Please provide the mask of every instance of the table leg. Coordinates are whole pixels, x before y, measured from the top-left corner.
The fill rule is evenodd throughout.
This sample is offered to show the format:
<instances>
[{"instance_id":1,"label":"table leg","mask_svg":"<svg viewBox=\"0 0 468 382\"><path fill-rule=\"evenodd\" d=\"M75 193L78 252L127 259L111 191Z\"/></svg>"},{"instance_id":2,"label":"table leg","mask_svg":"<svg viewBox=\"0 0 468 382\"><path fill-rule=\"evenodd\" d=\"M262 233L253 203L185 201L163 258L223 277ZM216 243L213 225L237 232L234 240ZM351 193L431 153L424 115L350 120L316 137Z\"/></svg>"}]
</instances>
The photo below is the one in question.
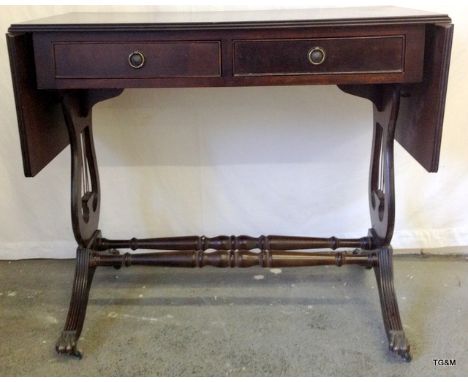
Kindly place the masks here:
<instances>
[{"instance_id":1,"label":"table leg","mask_svg":"<svg viewBox=\"0 0 468 382\"><path fill-rule=\"evenodd\" d=\"M119 94L121 90L111 91L79 92L66 93L63 97L63 109L70 139L72 163L71 202L73 231L78 244L76 270L71 302L64 330L56 346L58 352L82 357L77 344L83 325L92 280L96 266L112 266L116 267L138 265L200 267L208 265L222 267L245 267L257 265L266 267L307 266L334 264L340 266L345 264L360 265L369 268L374 267L378 286L383 318L391 349L407 360L411 360L410 349L402 327L393 285L392 252L390 244L393 233L395 214L393 142L399 106L400 90L397 86L341 87L344 91L370 99L374 104L374 132L369 181L369 201L372 226L367 237L352 239L274 236L219 236L211 238L203 236L193 236L170 238L111 240L102 238L98 229L100 197L99 178L92 134L91 117L92 104ZM141 249L154 249L160 251L144 254L119 254L118 248ZM332 252L296 252L300 250L321 249L330 248ZM339 248L359 248L352 252L334 252Z\"/></svg>"},{"instance_id":2,"label":"table leg","mask_svg":"<svg viewBox=\"0 0 468 382\"><path fill-rule=\"evenodd\" d=\"M389 343L389 349L402 357L409 362L412 358L410 350L410 346L403 329L394 288L393 277L392 250L391 246L387 246L378 249L377 254L378 260L375 264L374 267L378 288L384 325Z\"/></svg>"},{"instance_id":3,"label":"table leg","mask_svg":"<svg viewBox=\"0 0 468 382\"><path fill-rule=\"evenodd\" d=\"M77 348L77 343L83 327L91 284L96 267L91 262L91 250L99 234L98 227L100 204L100 190L99 177L92 132L92 106L98 102L119 95L122 90L118 90L94 91L76 91L64 93L62 97L62 106L69 137L71 152L71 213L74 236L79 246L76 255L76 267L72 293L69 309L64 329L56 344L56 352L73 355L81 358L81 353Z\"/></svg>"},{"instance_id":4,"label":"table leg","mask_svg":"<svg viewBox=\"0 0 468 382\"><path fill-rule=\"evenodd\" d=\"M390 349L400 355L407 361L411 360L410 347L403 330L393 283L392 249L390 244L393 234L395 219L394 157L393 148L396 123L398 116L400 97L400 90L398 86L384 87L381 94L381 105L374 105L374 131L369 179L369 203L372 227L370 233L377 248L377 258L374 267L379 293L384 324L388 339Z\"/></svg>"}]
</instances>

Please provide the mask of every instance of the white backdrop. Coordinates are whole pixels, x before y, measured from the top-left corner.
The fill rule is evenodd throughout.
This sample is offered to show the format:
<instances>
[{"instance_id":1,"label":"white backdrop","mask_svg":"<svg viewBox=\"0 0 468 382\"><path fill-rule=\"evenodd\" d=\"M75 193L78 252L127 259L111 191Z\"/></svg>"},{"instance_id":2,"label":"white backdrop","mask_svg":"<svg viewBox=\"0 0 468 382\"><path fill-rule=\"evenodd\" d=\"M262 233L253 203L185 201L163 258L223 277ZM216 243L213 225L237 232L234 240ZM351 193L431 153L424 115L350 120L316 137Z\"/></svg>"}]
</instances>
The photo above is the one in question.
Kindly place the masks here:
<instances>
[{"instance_id":1,"label":"white backdrop","mask_svg":"<svg viewBox=\"0 0 468 382\"><path fill-rule=\"evenodd\" d=\"M101 229L107 237L121 238L195 234L281 234L359 237L366 234L369 226L367 199L367 180L372 128L371 103L343 93L333 86L293 86L216 89L153 89L127 90L118 98L99 104L94 110L94 127L102 187ZM468 6L460 1L435 2L408 0L391 4L448 13L456 23L440 167L438 174L428 174L397 143L396 162L397 221L393 244L397 248L468 246L468 216L466 212L468 189L468 82L466 72L468 65ZM24 178L6 45L0 42L0 108L2 119L0 139L0 259L40 257L74 257L75 251L69 212L70 154L68 148L35 178ZM196 1L174 7L30 6L3 6L0 10L0 29L5 32L11 23L73 11L121 11L194 10ZM270 1L266 4L237 0L237 8L281 8L281 4ZM329 1L326 6L367 5L363 2ZM196 10L220 10L234 8L226 5L197 6ZM314 3L288 1L287 7L313 7ZM388 4L388 1L373 1L368 4Z\"/></svg>"}]
</instances>

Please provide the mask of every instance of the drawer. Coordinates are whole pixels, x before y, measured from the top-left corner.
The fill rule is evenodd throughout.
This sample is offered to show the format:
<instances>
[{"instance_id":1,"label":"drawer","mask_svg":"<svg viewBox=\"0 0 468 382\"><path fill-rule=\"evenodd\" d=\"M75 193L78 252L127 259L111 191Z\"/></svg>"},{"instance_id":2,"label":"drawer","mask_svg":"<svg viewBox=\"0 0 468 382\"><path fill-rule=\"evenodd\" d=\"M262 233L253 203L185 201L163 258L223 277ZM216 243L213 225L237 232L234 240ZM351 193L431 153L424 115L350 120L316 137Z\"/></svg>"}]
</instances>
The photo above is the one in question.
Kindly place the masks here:
<instances>
[{"instance_id":1,"label":"drawer","mask_svg":"<svg viewBox=\"0 0 468 382\"><path fill-rule=\"evenodd\" d=\"M174 42L162 41L150 42L55 42L53 46L53 54L55 66L55 78L86 79L127 79L177 77L217 77L221 75L220 41L178 41Z\"/></svg>"},{"instance_id":2,"label":"drawer","mask_svg":"<svg viewBox=\"0 0 468 382\"><path fill-rule=\"evenodd\" d=\"M391 36L326 38L310 39L241 40L233 41L233 72L235 76L289 75L330 74L404 72L405 35L399 35Z\"/></svg>"}]
</instances>

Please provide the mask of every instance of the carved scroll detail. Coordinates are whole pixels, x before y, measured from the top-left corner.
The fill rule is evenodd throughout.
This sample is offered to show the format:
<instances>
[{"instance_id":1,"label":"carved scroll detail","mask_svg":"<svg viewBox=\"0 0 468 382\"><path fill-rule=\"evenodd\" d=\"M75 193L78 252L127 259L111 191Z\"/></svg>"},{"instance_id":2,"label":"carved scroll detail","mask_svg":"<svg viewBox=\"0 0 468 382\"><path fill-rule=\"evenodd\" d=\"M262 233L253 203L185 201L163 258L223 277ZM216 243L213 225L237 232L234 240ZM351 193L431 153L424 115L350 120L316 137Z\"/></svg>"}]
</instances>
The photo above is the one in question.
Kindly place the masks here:
<instances>
[{"instance_id":1,"label":"carved scroll detail","mask_svg":"<svg viewBox=\"0 0 468 382\"><path fill-rule=\"evenodd\" d=\"M373 103L374 128L369 177L369 202L372 227L370 233L377 247L389 245L393 234L395 218L394 162L394 144L395 130L398 117L400 101L400 85L338 85L341 90L350 94L368 99Z\"/></svg>"},{"instance_id":2,"label":"carved scroll detail","mask_svg":"<svg viewBox=\"0 0 468 382\"><path fill-rule=\"evenodd\" d=\"M98 102L118 95L122 92L121 88L113 90L69 92L62 95L62 106L68 131L71 149L71 210L73 231L76 240L79 245L86 247L98 227L100 204L100 189L98 169L94 146L92 130L92 106Z\"/></svg>"},{"instance_id":3,"label":"carved scroll detail","mask_svg":"<svg viewBox=\"0 0 468 382\"><path fill-rule=\"evenodd\" d=\"M382 246L389 245L393 235L395 219L395 200L394 177L394 140L396 123L398 115L400 95L399 88L395 86L396 87L386 88L383 93L383 99L382 110L378 110L377 106L374 106L374 131L370 166L369 183L369 203L372 227L371 233L375 240L377 246Z\"/></svg>"},{"instance_id":4,"label":"carved scroll detail","mask_svg":"<svg viewBox=\"0 0 468 382\"><path fill-rule=\"evenodd\" d=\"M98 227L100 203L100 192L99 177L93 141L91 119L91 111L82 112L79 98L67 95L63 99L63 106L66 122L68 129L71 148L71 172L72 176L71 185L71 201L72 223L75 238L79 245L86 246L94 233Z\"/></svg>"}]
</instances>

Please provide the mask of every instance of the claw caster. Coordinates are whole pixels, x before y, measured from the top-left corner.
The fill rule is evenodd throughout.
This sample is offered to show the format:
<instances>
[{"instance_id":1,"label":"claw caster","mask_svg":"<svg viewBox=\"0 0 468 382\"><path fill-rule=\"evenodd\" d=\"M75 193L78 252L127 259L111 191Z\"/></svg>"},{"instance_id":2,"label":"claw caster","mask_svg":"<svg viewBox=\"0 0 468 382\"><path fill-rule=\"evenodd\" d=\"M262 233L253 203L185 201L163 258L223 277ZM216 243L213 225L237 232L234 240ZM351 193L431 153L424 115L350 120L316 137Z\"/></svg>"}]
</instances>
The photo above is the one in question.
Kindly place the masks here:
<instances>
[{"instance_id":1,"label":"claw caster","mask_svg":"<svg viewBox=\"0 0 468 382\"><path fill-rule=\"evenodd\" d=\"M61 335L56 344L56 351L60 354L64 354L76 357L81 360L82 354L77 348L76 331L63 331Z\"/></svg>"},{"instance_id":2,"label":"claw caster","mask_svg":"<svg viewBox=\"0 0 468 382\"><path fill-rule=\"evenodd\" d=\"M407 362L411 361L412 357L410 350L410 346L402 329L397 331L390 331L390 335L389 346L390 350L396 353L403 358Z\"/></svg>"}]
</instances>

